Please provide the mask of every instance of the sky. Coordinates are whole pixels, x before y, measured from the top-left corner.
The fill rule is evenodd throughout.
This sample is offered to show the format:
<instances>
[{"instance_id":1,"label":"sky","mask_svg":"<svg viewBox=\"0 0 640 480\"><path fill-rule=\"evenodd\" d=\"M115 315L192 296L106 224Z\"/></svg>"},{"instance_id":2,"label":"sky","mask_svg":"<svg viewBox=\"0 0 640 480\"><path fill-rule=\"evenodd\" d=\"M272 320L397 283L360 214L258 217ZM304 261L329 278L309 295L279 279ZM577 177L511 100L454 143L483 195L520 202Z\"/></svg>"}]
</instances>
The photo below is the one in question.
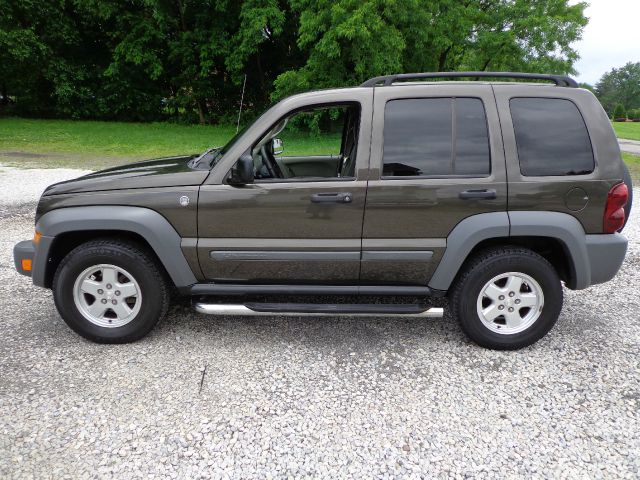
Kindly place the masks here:
<instances>
[{"instance_id":1,"label":"sky","mask_svg":"<svg viewBox=\"0 0 640 480\"><path fill-rule=\"evenodd\" d=\"M640 0L585 0L591 5L585 10L585 14L590 20L583 32L583 37L581 41L575 43L574 47L580 55L580 60L575 64L575 68L578 73L576 77L578 81L595 84L604 73L615 67L618 68L629 62L640 62ZM571 0L572 5L578 2Z\"/></svg>"}]
</instances>

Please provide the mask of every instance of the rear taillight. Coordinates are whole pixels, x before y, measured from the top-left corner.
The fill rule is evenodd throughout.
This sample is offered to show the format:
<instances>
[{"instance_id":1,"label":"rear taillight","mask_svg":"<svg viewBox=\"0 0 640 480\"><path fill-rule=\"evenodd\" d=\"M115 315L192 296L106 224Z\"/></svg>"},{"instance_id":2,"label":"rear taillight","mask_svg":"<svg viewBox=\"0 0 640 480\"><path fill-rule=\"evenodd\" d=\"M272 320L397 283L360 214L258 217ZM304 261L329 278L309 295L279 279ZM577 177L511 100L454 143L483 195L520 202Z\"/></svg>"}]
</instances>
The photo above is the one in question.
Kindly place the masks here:
<instances>
[{"instance_id":1,"label":"rear taillight","mask_svg":"<svg viewBox=\"0 0 640 480\"><path fill-rule=\"evenodd\" d=\"M626 184L621 183L612 187L608 194L603 223L603 229L604 233L614 233L622 228L625 222L625 214L624 207L628 200L629 193Z\"/></svg>"}]
</instances>

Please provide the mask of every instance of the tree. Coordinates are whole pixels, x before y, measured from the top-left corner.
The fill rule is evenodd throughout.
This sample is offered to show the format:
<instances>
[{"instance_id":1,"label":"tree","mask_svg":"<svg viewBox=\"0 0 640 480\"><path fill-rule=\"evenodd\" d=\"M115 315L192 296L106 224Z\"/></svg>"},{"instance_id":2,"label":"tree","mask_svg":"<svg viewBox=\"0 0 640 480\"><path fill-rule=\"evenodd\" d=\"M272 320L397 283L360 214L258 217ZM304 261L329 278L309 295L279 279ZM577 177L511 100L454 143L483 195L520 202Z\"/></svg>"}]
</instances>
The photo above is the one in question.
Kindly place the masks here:
<instances>
[{"instance_id":1,"label":"tree","mask_svg":"<svg viewBox=\"0 0 640 480\"><path fill-rule=\"evenodd\" d=\"M626 111L636 108L640 108L640 62L634 63L630 62L618 69L614 68L605 74L596 85L596 94L606 111L611 114L618 103L622 104Z\"/></svg>"},{"instance_id":2,"label":"tree","mask_svg":"<svg viewBox=\"0 0 640 480\"><path fill-rule=\"evenodd\" d=\"M3 107L19 114L73 118L121 119L146 121L168 119L189 122L226 122L236 115L245 74L247 82L243 111L252 116L272 100L305 89L355 85L372 76L406 71L489 70L510 70L570 73L578 54L570 47L586 23L583 2L571 6L567 0L121 0L0 0L0 103L16 102Z\"/></svg>"},{"instance_id":3,"label":"tree","mask_svg":"<svg viewBox=\"0 0 640 480\"><path fill-rule=\"evenodd\" d=\"M284 73L277 78L274 98L312 87L355 85L372 76L405 71L497 70L539 71L553 73L573 73L572 66L578 56L570 44L579 38L587 20L584 16L585 3L570 4L567 0L405 0L291 0L292 10L300 15L297 43L306 56L305 65Z\"/></svg>"},{"instance_id":4,"label":"tree","mask_svg":"<svg viewBox=\"0 0 640 480\"><path fill-rule=\"evenodd\" d=\"M615 107L613 113L613 119L616 121L622 121L626 120L626 111L623 105L619 103Z\"/></svg>"},{"instance_id":5,"label":"tree","mask_svg":"<svg viewBox=\"0 0 640 480\"><path fill-rule=\"evenodd\" d=\"M145 0L141 10L124 9L121 0L100 1L82 0L93 7L103 19L115 23L110 35L114 44L112 60L106 72L112 78L122 78L132 68L140 70L151 84L160 85L164 93L164 112L171 117L200 122L225 120L230 112L235 111L239 105L241 85L247 73L248 93L245 104L261 106L268 102L273 79L291 64L286 57L295 58L296 49L292 47L296 17L287 14L287 3L283 0L222 0L214 2L207 0ZM288 31L291 41L285 41Z\"/></svg>"}]
</instances>

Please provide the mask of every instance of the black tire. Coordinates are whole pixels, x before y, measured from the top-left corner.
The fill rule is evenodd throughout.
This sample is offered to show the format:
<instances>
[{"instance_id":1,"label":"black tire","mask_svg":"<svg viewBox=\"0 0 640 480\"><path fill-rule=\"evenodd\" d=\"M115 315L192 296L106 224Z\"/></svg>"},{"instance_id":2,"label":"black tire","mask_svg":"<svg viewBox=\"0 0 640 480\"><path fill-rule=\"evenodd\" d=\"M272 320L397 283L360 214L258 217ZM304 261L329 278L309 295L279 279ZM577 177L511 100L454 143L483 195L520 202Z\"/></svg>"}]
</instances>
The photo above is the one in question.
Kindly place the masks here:
<instances>
[{"instance_id":1,"label":"black tire","mask_svg":"<svg viewBox=\"0 0 640 480\"><path fill-rule=\"evenodd\" d=\"M629 194L627 203L624 208L625 214L625 219L623 227L619 230L621 231L624 229L629 219L633 201L633 185L631 176L627 165L623 162L624 171L623 172L623 181L627 186Z\"/></svg>"},{"instance_id":2,"label":"black tire","mask_svg":"<svg viewBox=\"0 0 640 480\"><path fill-rule=\"evenodd\" d=\"M142 247L134 243L106 239L87 242L75 248L60 262L53 280L53 294L56 308L67 325L81 336L98 343L127 343L136 341L148 334L165 314L168 308L170 295L164 271L158 264L155 258ZM129 323L113 328L100 326L91 322L81 313L74 300L74 285L79 275L88 268L101 264L107 264L124 269L135 278L141 291L141 304L138 312Z\"/></svg>"},{"instance_id":3,"label":"black tire","mask_svg":"<svg viewBox=\"0 0 640 480\"><path fill-rule=\"evenodd\" d=\"M563 291L559 276L551 264L544 258L529 249L513 246L506 246L486 250L478 254L467 263L455 283L450 300L453 313L458 319L464 332L477 344L486 348L505 350L522 348L533 344L550 331L558 319L563 303ZM490 280L499 275L508 272L519 272L527 275L537 282L544 296L543 306L540 315L534 323L521 332L508 334L494 332L484 324L478 313L477 302L483 288Z\"/></svg>"}]
</instances>

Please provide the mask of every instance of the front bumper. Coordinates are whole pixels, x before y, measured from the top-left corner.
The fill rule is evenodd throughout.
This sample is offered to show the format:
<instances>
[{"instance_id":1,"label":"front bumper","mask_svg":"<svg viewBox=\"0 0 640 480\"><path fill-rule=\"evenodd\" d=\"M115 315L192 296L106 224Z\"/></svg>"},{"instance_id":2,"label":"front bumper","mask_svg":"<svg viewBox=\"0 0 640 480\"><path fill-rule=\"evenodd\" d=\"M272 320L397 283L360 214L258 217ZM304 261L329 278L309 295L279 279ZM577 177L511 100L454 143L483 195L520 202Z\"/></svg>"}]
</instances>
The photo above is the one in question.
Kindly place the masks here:
<instances>
[{"instance_id":1,"label":"front bumper","mask_svg":"<svg viewBox=\"0 0 640 480\"><path fill-rule=\"evenodd\" d=\"M15 267L18 272L31 278L33 269L35 253L35 248L31 240L25 240L27 241L22 241L15 245L13 250Z\"/></svg>"}]
</instances>

